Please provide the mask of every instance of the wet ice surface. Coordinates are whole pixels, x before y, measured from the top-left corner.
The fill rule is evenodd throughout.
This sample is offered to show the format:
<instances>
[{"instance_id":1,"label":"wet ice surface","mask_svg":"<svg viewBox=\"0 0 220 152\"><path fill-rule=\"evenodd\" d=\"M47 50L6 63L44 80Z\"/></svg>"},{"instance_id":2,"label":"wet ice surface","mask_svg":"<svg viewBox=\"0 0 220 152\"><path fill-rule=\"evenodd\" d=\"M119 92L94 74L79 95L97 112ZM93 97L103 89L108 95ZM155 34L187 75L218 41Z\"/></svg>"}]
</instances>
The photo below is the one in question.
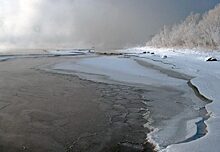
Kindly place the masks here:
<instances>
[{"instance_id":1,"label":"wet ice surface","mask_svg":"<svg viewBox=\"0 0 220 152\"><path fill-rule=\"evenodd\" d=\"M150 134L149 139L157 142L161 148L165 147L171 144L176 143L182 142L195 135L197 131L197 127L195 122L199 121L197 118L205 116L201 114L200 109L204 107L205 103L195 96L193 92L187 84L187 81L184 77L183 79L171 76L173 75L168 73L172 71L165 72L157 70L152 67L145 67L139 64L132 58L127 58L111 56L109 57L103 56L97 57L83 59L76 61L72 61L64 62L54 65L52 69L57 72L75 74L82 78L95 81L101 82L131 85L135 85L147 90L146 88L151 88L149 92L144 90L141 94L146 100L144 103L150 108L147 108L151 110L142 115L147 119L145 126L151 129L152 125L157 132ZM188 131L189 127L192 131Z\"/></svg>"},{"instance_id":2,"label":"wet ice surface","mask_svg":"<svg viewBox=\"0 0 220 152\"><path fill-rule=\"evenodd\" d=\"M96 90L101 93L101 95L96 102L98 103L100 108L105 112L105 116L107 119L107 123L102 125L106 126L104 131L91 134L87 133L82 134L79 138L74 141L70 147L69 145L69 150L76 149L88 151L100 151L100 149L96 149L96 147L101 147L102 151L114 151L118 150L122 152L126 152L128 150L133 152L138 151L143 151L143 144L145 140L146 134L150 131L142 126L149 120L145 120L142 115L147 111L147 106L141 102L143 99L141 95L138 93L142 90L132 87L118 85L104 84L98 84L94 83L94 88L96 85ZM101 146L96 146L97 142L98 144L102 143Z\"/></svg>"},{"instance_id":3,"label":"wet ice surface","mask_svg":"<svg viewBox=\"0 0 220 152\"><path fill-rule=\"evenodd\" d=\"M42 151L40 152L56 151L60 152L64 151L71 152L69 151L94 152L101 151L109 152L111 148L118 149L122 152L133 151L141 151L146 134L149 130L142 126L147 122L142 116L147 110L147 106L143 103L144 99L139 93L143 91L135 87L97 83L80 79L76 76L50 73L43 71L36 70L34 67L38 65L53 63L61 58L37 58L35 59L21 59L8 62L1 62L0 67L1 84L0 109L0 151Z\"/></svg>"}]
</instances>

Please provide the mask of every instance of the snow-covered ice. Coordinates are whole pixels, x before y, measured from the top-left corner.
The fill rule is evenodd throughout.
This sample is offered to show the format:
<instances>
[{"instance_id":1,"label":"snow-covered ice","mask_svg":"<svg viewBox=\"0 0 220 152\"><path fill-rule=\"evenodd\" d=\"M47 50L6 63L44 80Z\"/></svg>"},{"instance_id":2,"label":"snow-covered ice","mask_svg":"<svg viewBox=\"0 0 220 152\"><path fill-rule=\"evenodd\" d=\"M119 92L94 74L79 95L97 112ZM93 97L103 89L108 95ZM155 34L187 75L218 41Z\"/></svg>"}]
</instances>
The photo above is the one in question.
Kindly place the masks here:
<instances>
[{"instance_id":1,"label":"snow-covered ice","mask_svg":"<svg viewBox=\"0 0 220 152\"><path fill-rule=\"evenodd\" d=\"M57 64L53 69L58 70L65 70L74 71L79 75L86 74L84 73L89 74L88 79L92 79L91 78L95 79L95 77L91 77L91 75L96 75L103 76L103 78L107 77L112 80L120 82L124 82L128 83L139 84L144 85L142 84L158 86L166 85L177 86L182 84L186 82L185 81L168 77L168 76L153 69L147 68L145 68L133 60L129 59L116 57L112 56L101 56L103 57L88 58L82 59L77 62L69 62ZM97 77L96 81L102 81L101 77Z\"/></svg>"},{"instance_id":2,"label":"snow-covered ice","mask_svg":"<svg viewBox=\"0 0 220 152\"><path fill-rule=\"evenodd\" d=\"M191 82L194 86L198 88L200 94L213 101L213 102L207 105L206 108L210 114L210 118L206 121L207 127L208 132L206 136L190 142L170 145L166 149L162 149L161 151L170 152L186 152L190 151L197 152L219 152L220 150L220 116L220 69L220 62L216 61L210 62L206 62L205 59L210 56L220 59L220 52L209 52L193 50L175 49L162 49L146 47L138 48L123 50L121 51L123 52L129 53L136 54L144 60L157 65L161 66L161 67L184 73L192 76ZM155 55L140 53L144 51L147 52L155 52ZM164 59L160 57L165 55L168 57Z\"/></svg>"}]
</instances>

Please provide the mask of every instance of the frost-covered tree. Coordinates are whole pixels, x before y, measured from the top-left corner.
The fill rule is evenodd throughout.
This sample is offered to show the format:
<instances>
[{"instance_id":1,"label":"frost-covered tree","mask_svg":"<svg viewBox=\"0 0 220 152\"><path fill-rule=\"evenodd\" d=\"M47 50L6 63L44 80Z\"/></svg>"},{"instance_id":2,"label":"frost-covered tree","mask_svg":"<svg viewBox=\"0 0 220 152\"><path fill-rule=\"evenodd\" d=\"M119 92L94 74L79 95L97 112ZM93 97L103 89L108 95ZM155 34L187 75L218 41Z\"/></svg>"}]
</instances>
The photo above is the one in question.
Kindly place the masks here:
<instances>
[{"instance_id":1,"label":"frost-covered tree","mask_svg":"<svg viewBox=\"0 0 220 152\"><path fill-rule=\"evenodd\" d=\"M199 22L198 27L200 33L201 39L200 44L201 42L203 43L199 45L215 48L219 48L220 44L220 5L218 5L212 10L211 10L207 13L203 15L203 19Z\"/></svg>"},{"instance_id":2,"label":"frost-covered tree","mask_svg":"<svg viewBox=\"0 0 220 152\"><path fill-rule=\"evenodd\" d=\"M159 47L176 47L193 48L200 47L212 49L220 49L220 5L217 5L215 8L209 11L203 15L191 13L186 19L179 24L175 25L170 28L169 28L165 26L161 29L160 33L154 36L151 41L148 42L147 45Z\"/></svg>"}]
</instances>

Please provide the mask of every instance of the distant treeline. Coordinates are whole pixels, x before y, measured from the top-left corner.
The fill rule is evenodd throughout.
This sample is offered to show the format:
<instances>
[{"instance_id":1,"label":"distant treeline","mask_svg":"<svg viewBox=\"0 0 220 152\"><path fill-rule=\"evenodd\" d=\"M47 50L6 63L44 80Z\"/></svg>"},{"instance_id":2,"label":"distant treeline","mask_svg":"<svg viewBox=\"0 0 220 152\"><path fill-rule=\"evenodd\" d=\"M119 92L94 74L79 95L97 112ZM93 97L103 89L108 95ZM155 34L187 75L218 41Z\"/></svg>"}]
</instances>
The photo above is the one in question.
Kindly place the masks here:
<instances>
[{"instance_id":1,"label":"distant treeline","mask_svg":"<svg viewBox=\"0 0 220 152\"><path fill-rule=\"evenodd\" d=\"M171 47L192 48L199 48L216 49L220 49L220 4L218 4L215 8L209 11L202 15L200 14L196 14L192 13L183 21L179 24L174 25L171 27L165 26L161 29L160 33L153 36L152 40L148 42L147 43L148 46L161 47Z\"/></svg>"}]
</instances>

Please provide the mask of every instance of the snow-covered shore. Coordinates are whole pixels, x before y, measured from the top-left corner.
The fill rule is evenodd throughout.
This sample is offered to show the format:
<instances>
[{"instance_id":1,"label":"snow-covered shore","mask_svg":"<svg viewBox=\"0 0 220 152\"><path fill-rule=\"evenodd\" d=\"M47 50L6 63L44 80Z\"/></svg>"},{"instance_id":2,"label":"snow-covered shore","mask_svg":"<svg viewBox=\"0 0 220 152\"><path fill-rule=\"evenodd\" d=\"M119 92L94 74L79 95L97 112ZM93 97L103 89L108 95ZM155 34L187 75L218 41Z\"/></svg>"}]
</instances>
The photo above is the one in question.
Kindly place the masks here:
<instances>
[{"instance_id":1,"label":"snow-covered shore","mask_svg":"<svg viewBox=\"0 0 220 152\"><path fill-rule=\"evenodd\" d=\"M213 102L207 105L206 108L210 114L210 118L205 122L207 125L207 131L208 131L207 135L203 137L193 141L185 143L170 145L165 149L161 150L168 152L186 152L190 151L197 152L205 152L209 151L214 152L219 152L220 148L219 141L220 143L220 135L219 131L220 121L220 93L219 89L220 85L220 61L212 62L206 62L205 59L210 56L214 57L220 60L220 52L207 52L201 51L203 52L193 50L159 49L147 47L143 47L141 48L137 48L121 51L123 52L135 54L142 59L165 68L170 69L193 76L194 78L190 80L192 84L196 87L203 96L213 101ZM163 56L167 56L167 58L163 58Z\"/></svg>"},{"instance_id":2,"label":"snow-covered shore","mask_svg":"<svg viewBox=\"0 0 220 152\"><path fill-rule=\"evenodd\" d=\"M167 50L148 48L135 48L133 49L119 51L127 54L123 56L111 56L107 57L105 56L89 58L71 62L67 62L56 64L53 68L53 70L65 73L73 73L85 79L102 82L111 81L136 84L137 85L149 85L159 87L168 86L177 88L184 92L184 96L188 96L188 100L192 101L196 100L191 90L191 95L186 82L191 78L191 83L197 87L202 94L201 88L199 84L195 84L197 79L200 74L204 74L207 72L201 69L207 66L210 70L214 70L209 67L214 65L218 68L218 62L209 63L204 61L205 58L211 54L193 52L189 53L179 50L178 52ZM156 142L162 147L157 146L159 150L171 151L177 147L177 145L184 145L182 144L170 145L173 143L181 142L195 136L197 129L196 123L201 121L201 117L196 119L196 115L192 111L194 110L189 108L184 110L180 113L171 119L163 122L164 126L160 124L159 127L160 131L155 131L149 134L149 140ZM135 60L143 61L152 64L153 66L146 68ZM196 109L202 108L198 104L195 108ZM170 74L169 70L178 72ZM165 73L162 69L168 70ZM202 138L194 141L197 141L204 139ZM186 143L190 145L191 141ZM146 127L150 127L147 123ZM180 126L183 125L180 130L179 126ZM185 73L182 76L181 73ZM211 111L213 110L209 109L207 110ZM192 105L196 103L191 103ZM153 67L158 66L157 68Z\"/></svg>"}]
</instances>

